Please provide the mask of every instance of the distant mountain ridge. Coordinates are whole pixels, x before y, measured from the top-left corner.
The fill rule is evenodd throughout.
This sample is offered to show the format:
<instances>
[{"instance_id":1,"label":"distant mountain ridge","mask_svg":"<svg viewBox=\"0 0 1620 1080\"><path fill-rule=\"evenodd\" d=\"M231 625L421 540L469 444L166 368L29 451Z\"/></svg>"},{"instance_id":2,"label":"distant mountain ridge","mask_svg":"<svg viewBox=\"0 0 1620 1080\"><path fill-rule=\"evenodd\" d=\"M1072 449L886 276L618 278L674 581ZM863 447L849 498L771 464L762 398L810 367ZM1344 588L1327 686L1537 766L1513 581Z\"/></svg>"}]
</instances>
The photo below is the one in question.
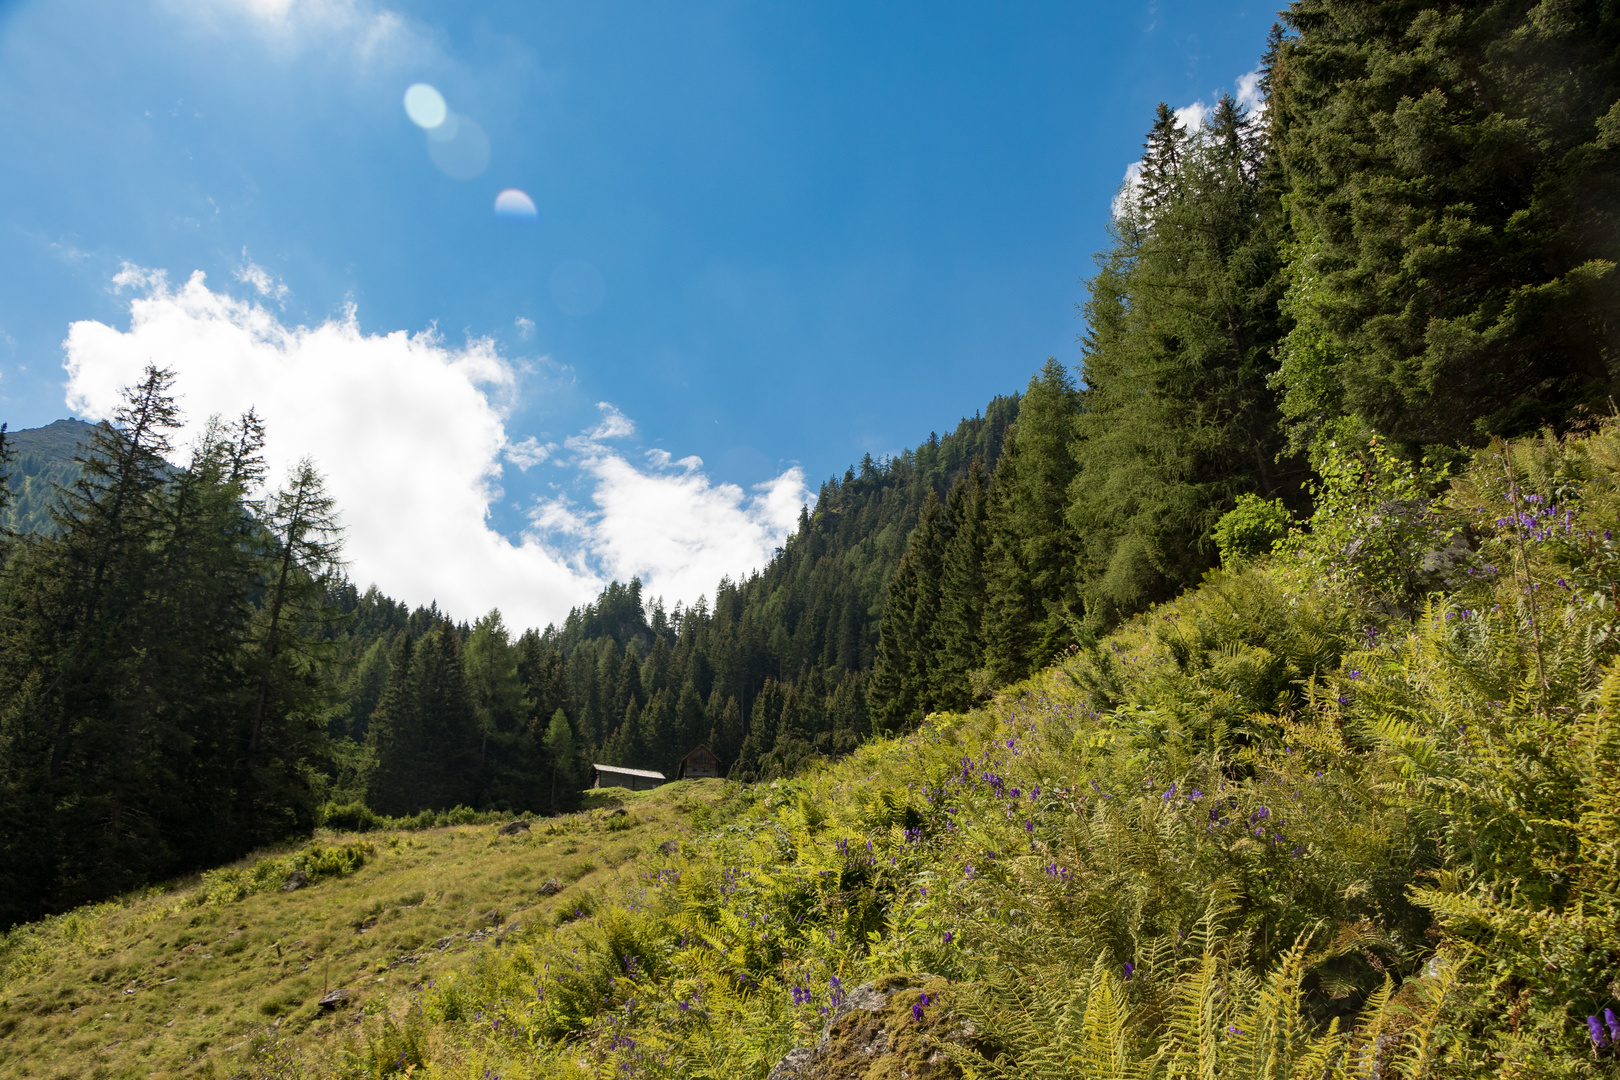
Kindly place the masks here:
<instances>
[{"instance_id":1,"label":"distant mountain ridge","mask_svg":"<svg viewBox=\"0 0 1620 1080\"><path fill-rule=\"evenodd\" d=\"M80 468L75 458L83 452L95 424L68 417L41 427L7 432L7 442L14 454L6 478L12 496L10 504L0 516L0 526L19 533L53 535L57 528L51 515L59 488L70 487L79 476Z\"/></svg>"}]
</instances>

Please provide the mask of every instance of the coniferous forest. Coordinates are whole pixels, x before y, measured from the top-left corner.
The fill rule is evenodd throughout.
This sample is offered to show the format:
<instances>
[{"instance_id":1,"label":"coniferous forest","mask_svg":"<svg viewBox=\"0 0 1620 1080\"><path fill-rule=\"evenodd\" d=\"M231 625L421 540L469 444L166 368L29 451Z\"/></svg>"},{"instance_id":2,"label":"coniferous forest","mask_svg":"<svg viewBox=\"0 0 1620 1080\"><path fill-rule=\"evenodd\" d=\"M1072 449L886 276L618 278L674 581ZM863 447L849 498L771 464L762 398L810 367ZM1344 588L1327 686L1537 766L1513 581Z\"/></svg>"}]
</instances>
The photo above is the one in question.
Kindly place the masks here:
<instances>
[{"instance_id":1,"label":"coniferous forest","mask_svg":"<svg viewBox=\"0 0 1620 1080\"><path fill-rule=\"evenodd\" d=\"M1326 1075L1309 1041L1363 1007L1392 1031L1436 1030L1448 999L1391 997L1421 955L1496 956L1497 975L1477 977L1466 1024L1539 1046L1563 1069L1587 1048L1558 1010L1591 1010L1593 1068L1614 1063L1596 980L1615 974L1613 930L1576 927L1571 905L1613 914L1613 555L1614 399L1620 352L1620 14L1602 4L1295 1L1260 57L1259 105L1224 97L1193 127L1160 105L1080 298L1081 364L1052 361L942 437L828 480L770 564L673 607L619 581L556 627L508 627L500 615L413 608L344 578L339 519L313 462L267 491L255 416L217 426L180 461L172 378L153 366L111 423L74 430L75 462L35 431L8 435L0 625L0 917L7 925L226 861L322 824L355 828L487 811L557 813L576 807L591 761L673 772L688 750L706 743L733 780L786 780L853 753L907 781L849 811L898 865L937 840L983 909L968 917L919 891L912 916L896 914L899 872L838 847L837 900L758 886L759 908L815 922L934 970L973 965L947 948L961 925L1048 981L1030 990L1005 970L975 1015L1005 1035L952 1057L984 1075L1040 1075L1039 1062L1115 1061L1115 1075L1155 1075L1174 1040L1250 1039L1239 989L1306 1075ZM1029 928L984 913L1024 902L1038 888L1054 890L1049 940L1102 960L1082 978L1032 956ZM552 1019L560 1040L637 973L621 949L614 976ZM809 852L829 811L805 799L766 806ZM995 739L960 754L930 714L971 714ZM1407 1038L1398 1074L1425 1075L1428 1050ZM1310 917L1339 936L1306 964ZM940 814L984 810L983 836ZM1019 1018L1020 993L1047 1011L1044 1027ZM1228 947L1217 930L1234 910L1247 921ZM1174 1014L1182 1034L1135 1037ZM1019 882L1013 852L1046 876ZM837 964L805 945L805 970Z\"/></svg>"}]
</instances>

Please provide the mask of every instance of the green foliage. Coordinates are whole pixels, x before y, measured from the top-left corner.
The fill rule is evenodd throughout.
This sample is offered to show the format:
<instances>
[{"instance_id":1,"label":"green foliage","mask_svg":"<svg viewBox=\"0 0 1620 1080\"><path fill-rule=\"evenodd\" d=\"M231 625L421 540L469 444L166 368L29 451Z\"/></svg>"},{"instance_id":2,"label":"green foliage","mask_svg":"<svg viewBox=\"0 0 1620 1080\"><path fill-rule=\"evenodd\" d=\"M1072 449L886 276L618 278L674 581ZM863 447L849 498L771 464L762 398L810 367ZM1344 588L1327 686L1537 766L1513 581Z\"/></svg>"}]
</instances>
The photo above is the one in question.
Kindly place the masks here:
<instances>
[{"instance_id":1,"label":"green foliage","mask_svg":"<svg viewBox=\"0 0 1620 1080\"><path fill-rule=\"evenodd\" d=\"M149 367L110 423L91 429L75 468L77 478L53 508L55 531L29 537L9 552L0 583L0 791L0 921L7 922L119 893L192 869L228 862L258 844L310 831L317 799L310 778L322 752L330 700L318 667L329 623L320 580L337 555L333 540L309 515L289 514L280 496L265 508L251 502L263 472L261 427L251 411L234 425L208 424L182 471L167 462L178 420L169 373ZM319 477L305 464L294 487L319 504Z\"/></svg>"},{"instance_id":2,"label":"green foliage","mask_svg":"<svg viewBox=\"0 0 1620 1080\"><path fill-rule=\"evenodd\" d=\"M987 546L984 559L985 595L982 623L984 662L993 681L1006 684L1049 662L1069 642L1076 597L1073 569L1076 539L1065 520L1065 508L1077 468L1071 445L1073 426L1082 403L1070 372L1051 358L1030 382L1020 406L1019 418L995 467L986 514Z\"/></svg>"},{"instance_id":3,"label":"green foliage","mask_svg":"<svg viewBox=\"0 0 1620 1080\"><path fill-rule=\"evenodd\" d=\"M1291 253L1289 310L1297 322L1282 356L1287 410L1302 445L1346 412L1408 447L1479 443L1491 433L1518 434L1604 407L1611 388L1617 294L1613 267L1620 247L1619 174L1606 122L1620 87L1613 59L1618 30L1606 5L1587 2L1548 5L1512 0L1453 7L1297 0L1282 15L1295 34L1275 41L1267 69L1270 125L1297 243Z\"/></svg>"},{"instance_id":4,"label":"green foliage","mask_svg":"<svg viewBox=\"0 0 1620 1080\"><path fill-rule=\"evenodd\" d=\"M203 872L201 888L191 896L192 904L216 906L241 900L254 893L281 889L295 872L303 873L311 886L323 879L347 876L358 870L375 851L374 845L366 842L352 842L333 846L314 844L290 854L261 859L246 867L227 867Z\"/></svg>"},{"instance_id":5,"label":"green foliage","mask_svg":"<svg viewBox=\"0 0 1620 1080\"><path fill-rule=\"evenodd\" d=\"M1269 554L1288 534L1293 522L1292 516L1280 500L1266 500L1257 495L1247 493L1238 497L1236 505L1216 522L1213 536L1223 564L1227 565Z\"/></svg>"},{"instance_id":6,"label":"green foliage","mask_svg":"<svg viewBox=\"0 0 1620 1080\"><path fill-rule=\"evenodd\" d=\"M1424 461L1416 464L1397 455L1376 435L1362 449L1331 441L1323 450L1319 481L1313 488L1316 506L1308 532L1300 537L1299 550L1305 564L1383 610L1409 615L1427 592L1455 588L1473 571L1486 569L1467 546L1458 523L1443 514L1433 498L1443 483L1447 470Z\"/></svg>"},{"instance_id":7,"label":"green foliage","mask_svg":"<svg viewBox=\"0 0 1620 1080\"><path fill-rule=\"evenodd\" d=\"M1066 512L1081 555L1076 573L1088 623L1100 628L1192 585L1214 561L1213 529L1237 498L1255 492L1297 503L1301 461L1284 456L1276 403L1267 381L1282 328L1279 242L1283 223L1277 192L1263 168L1269 148L1262 122L1224 95L1203 125L1187 132L1162 104L1142 162L1142 187L1121 192L1112 226L1114 245L1098 258L1098 273L1088 284L1084 364L1085 407L1075 421L1077 467Z\"/></svg>"},{"instance_id":8,"label":"green foliage","mask_svg":"<svg viewBox=\"0 0 1620 1080\"><path fill-rule=\"evenodd\" d=\"M1620 426L1578 440L1532 439L1483 452L1445 492L1427 489L1421 471L1374 446L1321 498L1312 526L1323 536L1209 575L1202 586L1069 653L1056 666L973 714L931 716L904 738L869 742L842 762L738 793L740 816L648 864L635 893L569 900L546 929L483 955L465 976L423 989L418 1000L429 1069L476 1045L481 1066L505 1075L578 1075L627 1071L654 1076L766 1072L790 1045L810 1045L833 998L861 982L924 970L950 981L940 1033L975 1031L934 1046L966 1075L1067 1077L1596 1075L1585 1018L1616 1006L1620 749L1613 594L1620 565L1602 531L1620 508ZM1423 565L1422 530L1352 572L1336 545L1388 497L1425 499L1425 511L1479 545L1477 573L1437 587L1411 617L1388 605Z\"/></svg>"}]
</instances>

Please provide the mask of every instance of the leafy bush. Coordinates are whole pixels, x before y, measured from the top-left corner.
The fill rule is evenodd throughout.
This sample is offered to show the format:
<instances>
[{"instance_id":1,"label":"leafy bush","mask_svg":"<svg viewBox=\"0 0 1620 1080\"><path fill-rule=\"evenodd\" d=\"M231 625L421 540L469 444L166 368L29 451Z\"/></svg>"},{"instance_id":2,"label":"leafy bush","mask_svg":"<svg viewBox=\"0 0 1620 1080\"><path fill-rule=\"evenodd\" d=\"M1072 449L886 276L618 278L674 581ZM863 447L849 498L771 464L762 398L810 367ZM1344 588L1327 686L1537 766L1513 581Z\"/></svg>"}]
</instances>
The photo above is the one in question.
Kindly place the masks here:
<instances>
[{"instance_id":1,"label":"leafy bush","mask_svg":"<svg viewBox=\"0 0 1620 1080\"><path fill-rule=\"evenodd\" d=\"M1213 534L1224 566L1269 554L1277 544L1287 536L1294 519L1280 500L1267 501L1255 494L1243 494L1238 497L1235 507L1217 521Z\"/></svg>"},{"instance_id":2,"label":"leafy bush","mask_svg":"<svg viewBox=\"0 0 1620 1080\"><path fill-rule=\"evenodd\" d=\"M375 847L367 841L328 846L314 844L291 854L260 859L246 867L227 867L205 872L202 876L202 887L189 901L195 906L215 906L241 900L250 894L282 888L294 872L303 872L311 885L324 878L348 876L364 865L367 857L375 853Z\"/></svg>"}]
</instances>

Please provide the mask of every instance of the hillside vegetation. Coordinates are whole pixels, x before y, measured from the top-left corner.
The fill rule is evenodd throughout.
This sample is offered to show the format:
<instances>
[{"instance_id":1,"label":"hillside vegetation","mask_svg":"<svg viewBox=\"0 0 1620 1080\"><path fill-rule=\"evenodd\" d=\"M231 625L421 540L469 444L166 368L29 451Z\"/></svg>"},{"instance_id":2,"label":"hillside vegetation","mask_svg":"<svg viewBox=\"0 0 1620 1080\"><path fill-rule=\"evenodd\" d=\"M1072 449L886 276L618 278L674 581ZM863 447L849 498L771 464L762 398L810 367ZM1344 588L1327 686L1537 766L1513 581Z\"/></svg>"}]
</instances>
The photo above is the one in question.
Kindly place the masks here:
<instances>
[{"instance_id":1,"label":"hillside vegetation","mask_svg":"<svg viewBox=\"0 0 1620 1080\"><path fill-rule=\"evenodd\" d=\"M764 1076L792 1047L814 1045L828 1011L865 981L893 991L884 1051L852 1064L836 1038L813 1067L829 1076L1606 1076L1615 1070L1620 911L1620 613L1620 424L1587 435L1492 445L1449 485L1379 448L1332 459L1312 522L1265 555L1233 558L1195 590L1071 651L1061 662L972 713L935 715L908 736L871 741L844 760L771 785L728 786L728 811L657 852L646 834L632 881L566 894L565 919L537 918L433 974L387 975L390 993L353 1022L330 1024L309 1008L313 972L294 990L263 982L261 1017L230 1035L248 1076ZM555 864L553 839L604 827L592 814L537 826L508 853L492 828L368 839L380 868L423 875L412 889L461 895L434 908L398 903L402 929L376 959L477 924L477 907L509 905ZM120 958L160 947L113 941L85 972L104 971L100 985L24 972L7 989L7 1049L43 1046L50 997L80 1002L156 974ZM366 887L368 868L309 890L354 941L355 913L408 881ZM271 915L236 916L298 901L279 894L221 905L210 942ZM52 925L116 926L168 901L67 916ZM641 796L636 820L696 798L682 785ZM184 948L185 918L163 914L162 949ZM252 941L258 955L295 932L272 922ZM107 1076L134 1071L131 1051L108 1055ZM471 849L479 858L435 866L439 851ZM19 927L6 946L45 937L50 933ZM270 1026L279 1008L302 1022Z\"/></svg>"}]
</instances>

